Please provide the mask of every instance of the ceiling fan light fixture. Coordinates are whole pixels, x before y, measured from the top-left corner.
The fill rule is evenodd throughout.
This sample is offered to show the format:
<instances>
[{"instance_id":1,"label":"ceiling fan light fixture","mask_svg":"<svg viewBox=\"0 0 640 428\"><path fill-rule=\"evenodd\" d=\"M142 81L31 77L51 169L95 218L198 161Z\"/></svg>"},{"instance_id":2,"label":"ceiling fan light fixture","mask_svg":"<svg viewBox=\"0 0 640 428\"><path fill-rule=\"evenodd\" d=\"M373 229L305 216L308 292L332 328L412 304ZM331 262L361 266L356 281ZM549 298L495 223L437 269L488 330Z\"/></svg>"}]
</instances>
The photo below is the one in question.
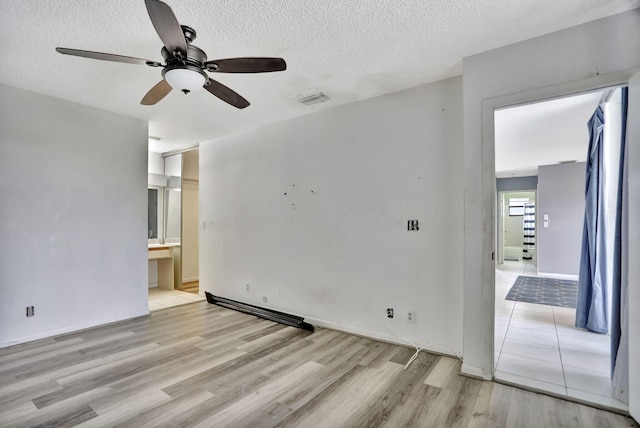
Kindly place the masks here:
<instances>
[{"instance_id":1,"label":"ceiling fan light fixture","mask_svg":"<svg viewBox=\"0 0 640 428\"><path fill-rule=\"evenodd\" d=\"M204 85L206 81L206 77L199 71L187 68L175 68L167 70L164 74L164 77L168 84L174 89L187 93L196 90Z\"/></svg>"}]
</instances>

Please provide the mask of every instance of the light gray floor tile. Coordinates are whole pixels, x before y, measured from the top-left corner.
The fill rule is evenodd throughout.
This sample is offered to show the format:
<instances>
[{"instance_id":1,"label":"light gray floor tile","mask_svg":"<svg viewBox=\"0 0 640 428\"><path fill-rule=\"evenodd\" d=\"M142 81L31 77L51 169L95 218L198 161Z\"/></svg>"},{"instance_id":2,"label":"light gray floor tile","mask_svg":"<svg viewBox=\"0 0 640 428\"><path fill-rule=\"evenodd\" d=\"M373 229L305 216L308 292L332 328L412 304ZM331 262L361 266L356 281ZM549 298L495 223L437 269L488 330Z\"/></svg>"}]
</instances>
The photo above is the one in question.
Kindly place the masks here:
<instances>
[{"instance_id":1,"label":"light gray floor tile","mask_svg":"<svg viewBox=\"0 0 640 428\"><path fill-rule=\"evenodd\" d=\"M596 403L610 408L628 412L628 405L621 402L616 399L606 396L599 395L571 388L567 388L567 396L578 399L588 403Z\"/></svg>"},{"instance_id":2,"label":"light gray floor tile","mask_svg":"<svg viewBox=\"0 0 640 428\"><path fill-rule=\"evenodd\" d=\"M515 310L521 310L525 311L541 313L546 314L552 314L552 307L550 306L532 303L524 302L516 302Z\"/></svg>"},{"instance_id":3,"label":"light gray floor tile","mask_svg":"<svg viewBox=\"0 0 640 428\"><path fill-rule=\"evenodd\" d=\"M551 393L561 395L566 395L566 389L563 385L559 385L552 383L540 381L540 380L505 372L496 369L495 375L495 379L504 381L512 384L519 385L538 391Z\"/></svg>"},{"instance_id":4,"label":"light gray floor tile","mask_svg":"<svg viewBox=\"0 0 640 428\"><path fill-rule=\"evenodd\" d=\"M533 343L514 340L505 340L501 352L520 356L522 357L536 359L557 364L561 364L560 353L557 347L552 347Z\"/></svg>"},{"instance_id":5,"label":"light gray floor tile","mask_svg":"<svg viewBox=\"0 0 640 428\"><path fill-rule=\"evenodd\" d=\"M528 320L543 322L547 323L551 325L555 325L553 313L547 312L534 312L526 310L519 309L515 308L513 312L513 318L517 319Z\"/></svg>"},{"instance_id":6,"label":"light gray floor tile","mask_svg":"<svg viewBox=\"0 0 640 428\"><path fill-rule=\"evenodd\" d=\"M584 337L569 335L558 334L558 339L560 348L565 349L584 352L593 353L607 356L610 355L610 346L609 339L604 340L594 337Z\"/></svg>"},{"instance_id":7,"label":"light gray floor tile","mask_svg":"<svg viewBox=\"0 0 640 428\"><path fill-rule=\"evenodd\" d=\"M608 376L610 372L610 359L609 355L596 354L568 349L562 349L561 347L560 352L562 359L562 364L565 366L569 366L587 371L591 371L606 375Z\"/></svg>"},{"instance_id":8,"label":"light gray floor tile","mask_svg":"<svg viewBox=\"0 0 640 428\"><path fill-rule=\"evenodd\" d=\"M525 329L513 327L510 326L506 334L507 339L533 343L554 347L558 347L558 339L555 332L542 332L531 329Z\"/></svg>"},{"instance_id":9,"label":"light gray floor tile","mask_svg":"<svg viewBox=\"0 0 640 428\"><path fill-rule=\"evenodd\" d=\"M575 389L606 397L613 397L613 393L611 383L608 375L595 372L586 371L586 370L565 365L564 370L567 388Z\"/></svg>"},{"instance_id":10,"label":"light gray floor tile","mask_svg":"<svg viewBox=\"0 0 640 428\"><path fill-rule=\"evenodd\" d=\"M511 319L510 326L512 328L516 328L520 329L533 330L537 332L542 332L554 335L556 335L556 330L555 326L552 322L544 321L540 321L525 319L519 319L514 317Z\"/></svg>"},{"instance_id":11,"label":"light gray floor tile","mask_svg":"<svg viewBox=\"0 0 640 428\"><path fill-rule=\"evenodd\" d=\"M533 378L541 381L558 385L565 387L562 365L559 363L552 363L521 356L508 354L501 352L497 368L501 371L521 376Z\"/></svg>"},{"instance_id":12,"label":"light gray floor tile","mask_svg":"<svg viewBox=\"0 0 640 428\"><path fill-rule=\"evenodd\" d=\"M189 293L178 290L168 290L156 287L149 289L149 310L154 311L196 302L206 300L203 296L193 293Z\"/></svg>"}]
</instances>

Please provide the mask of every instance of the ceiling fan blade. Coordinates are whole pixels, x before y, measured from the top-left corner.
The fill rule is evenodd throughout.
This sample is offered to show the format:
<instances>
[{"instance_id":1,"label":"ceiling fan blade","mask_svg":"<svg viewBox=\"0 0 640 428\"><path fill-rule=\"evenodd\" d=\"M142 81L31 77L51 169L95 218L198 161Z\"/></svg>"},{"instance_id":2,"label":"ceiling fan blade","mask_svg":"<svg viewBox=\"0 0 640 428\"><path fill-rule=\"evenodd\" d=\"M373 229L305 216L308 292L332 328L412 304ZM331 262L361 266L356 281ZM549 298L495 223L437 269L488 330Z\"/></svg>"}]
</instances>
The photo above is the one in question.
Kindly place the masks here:
<instances>
[{"instance_id":1,"label":"ceiling fan blade","mask_svg":"<svg viewBox=\"0 0 640 428\"><path fill-rule=\"evenodd\" d=\"M154 105L165 97L173 88L163 79L157 84L148 91L141 101L141 105Z\"/></svg>"},{"instance_id":2,"label":"ceiling fan blade","mask_svg":"<svg viewBox=\"0 0 640 428\"><path fill-rule=\"evenodd\" d=\"M241 58L220 59L206 62L205 65L209 71L215 72L234 73L250 73L273 72L286 70L286 63L284 59L280 58L245 57Z\"/></svg>"},{"instance_id":3,"label":"ceiling fan blade","mask_svg":"<svg viewBox=\"0 0 640 428\"><path fill-rule=\"evenodd\" d=\"M187 44L181 27L175 15L170 7L165 3L159 0L145 0L146 7L150 18L155 29L167 50L171 53L179 52L183 59L187 59Z\"/></svg>"},{"instance_id":4,"label":"ceiling fan blade","mask_svg":"<svg viewBox=\"0 0 640 428\"><path fill-rule=\"evenodd\" d=\"M210 78L204 86L206 90L223 101L239 109L247 108L250 104L247 100L237 93L231 89L224 85Z\"/></svg>"},{"instance_id":5,"label":"ceiling fan blade","mask_svg":"<svg viewBox=\"0 0 640 428\"><path fill-rule=\"evenodd\" d=\"M159 64L156 62L138 58L106 53L89 51L57 47L56 51L62 54L82 57L100 60L111 61L125 63L148 65L152 65Z\"/></svg>"}]
</instances>

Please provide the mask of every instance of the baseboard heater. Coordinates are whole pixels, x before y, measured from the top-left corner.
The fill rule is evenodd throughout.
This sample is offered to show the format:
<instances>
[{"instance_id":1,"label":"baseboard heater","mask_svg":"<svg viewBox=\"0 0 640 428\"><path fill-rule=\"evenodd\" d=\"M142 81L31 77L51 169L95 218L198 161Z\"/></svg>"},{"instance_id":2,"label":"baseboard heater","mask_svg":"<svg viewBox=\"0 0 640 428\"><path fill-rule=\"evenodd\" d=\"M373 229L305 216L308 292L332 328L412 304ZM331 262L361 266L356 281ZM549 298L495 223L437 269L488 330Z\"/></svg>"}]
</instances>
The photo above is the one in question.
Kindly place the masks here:
<instances>
[{"instance_id":1,"label":"baseboard heater","mask_svg":"<svg viewBox=\"0 0 640 428\"><path fill-rule=\"evenodd\" d=\"M205 290L205 295L208 302L209 303L245 313L276 322L310 331L314 330L313 325L305 322L303 317L293 315L241 302L221 297L215 296Z\"/></svg>"}]
</instances>

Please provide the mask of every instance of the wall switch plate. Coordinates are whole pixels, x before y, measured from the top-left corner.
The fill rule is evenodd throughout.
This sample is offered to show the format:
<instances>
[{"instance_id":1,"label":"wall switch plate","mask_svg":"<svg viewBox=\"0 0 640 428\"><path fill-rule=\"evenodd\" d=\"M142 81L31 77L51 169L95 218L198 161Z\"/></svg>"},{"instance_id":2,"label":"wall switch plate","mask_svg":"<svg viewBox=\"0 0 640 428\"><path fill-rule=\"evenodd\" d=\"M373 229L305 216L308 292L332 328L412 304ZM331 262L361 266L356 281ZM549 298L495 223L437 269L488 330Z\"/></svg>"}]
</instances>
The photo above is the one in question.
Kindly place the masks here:
<instances>
[{"instance_id":1,"label":"wall switch plate","mask_svg":"<svg viewBox=\"0 0 640 428\"><path fill-rule=\"evenodd\" d=\"M250 283L246 283L245 286L245 292L250 292Z\"/></svg>"},{"instance_id":2,"label":"wall switch plate","mask_svg":"<svg viewBox=\"0 0 640 428\"><path fill-rule=\"evenodd\" d=\"M408 220L407 223L407 230L410 231L418 231L419 229L419 223L417 219L413 219L415 220Z\"/></svg>"},{"instance_id":3,"label":"wall switch plate","mask_svg":"<svg viewBox=\"0 0 640 428\"><path fill-rule=\"evenodd\" d=\"M31 317L35 315L34 308L34 306L27 306L26 309L26 315L27 317Z\"/></svg>"},{"instance_id":4,"label":"wall switch plate","mask_svg":"<svg viewBox=\"0 0 640 428\"><path fill-rule=\"evenodd\" d=\"M393 308L387 308L386 311L387 318L393 318L394 316L394 312Z\"/></svg>"}]
</instances>

